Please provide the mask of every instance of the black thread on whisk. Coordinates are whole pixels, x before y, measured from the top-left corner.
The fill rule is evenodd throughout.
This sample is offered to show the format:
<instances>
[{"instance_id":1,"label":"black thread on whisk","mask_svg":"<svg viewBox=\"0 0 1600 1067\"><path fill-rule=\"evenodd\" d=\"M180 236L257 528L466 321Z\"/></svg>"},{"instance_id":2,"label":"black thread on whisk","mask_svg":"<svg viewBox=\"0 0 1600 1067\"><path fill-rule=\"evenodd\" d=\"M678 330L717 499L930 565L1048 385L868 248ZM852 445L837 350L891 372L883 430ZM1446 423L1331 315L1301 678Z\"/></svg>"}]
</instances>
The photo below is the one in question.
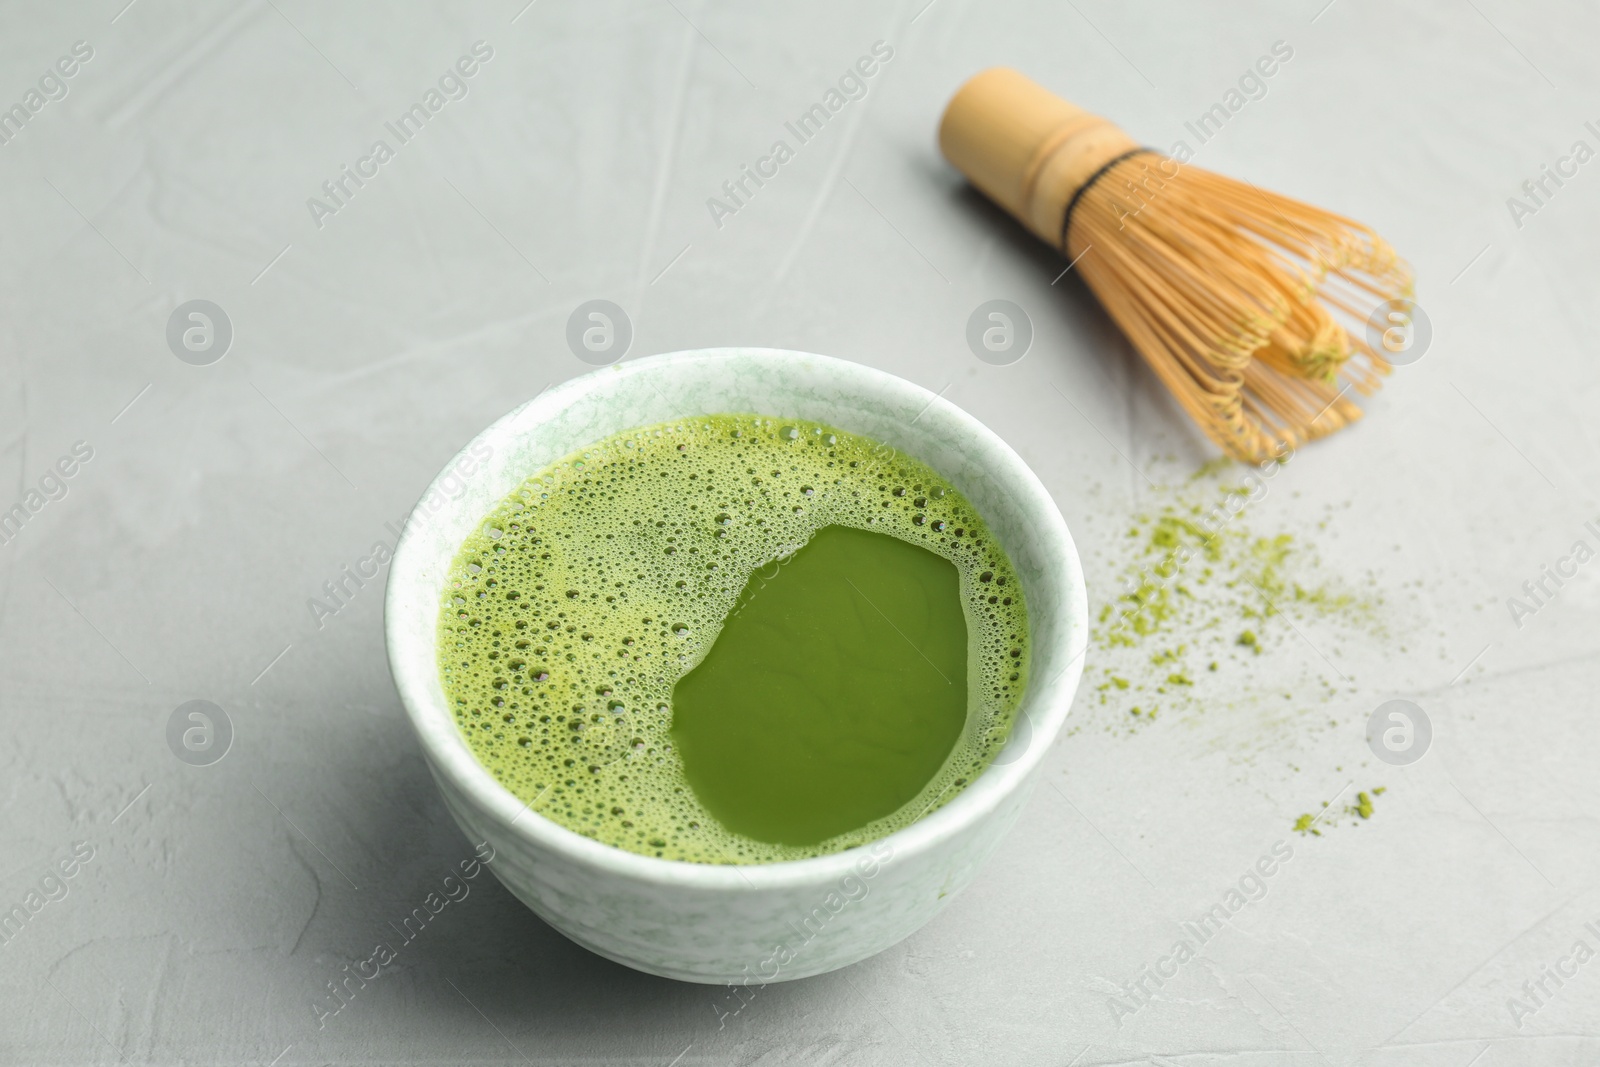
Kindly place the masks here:
<instances>
[{"instance_id":1,"label":"black thread on whisk","mask_svg":"<svg viewBox=\"0 0 1600 1067\"><path fill-rule=\"evenodd\" d=\"M1065 209L1059 244L1060 249L1065 255L1067 248L1067 238L1073 213L1083 195L1100 179L1118 164L1136 155L1156 152L1156 150L1144 147L1137 147L1114 157L1092 173L1084 183L1074 192Z\"/></svg>"}]
</instances>

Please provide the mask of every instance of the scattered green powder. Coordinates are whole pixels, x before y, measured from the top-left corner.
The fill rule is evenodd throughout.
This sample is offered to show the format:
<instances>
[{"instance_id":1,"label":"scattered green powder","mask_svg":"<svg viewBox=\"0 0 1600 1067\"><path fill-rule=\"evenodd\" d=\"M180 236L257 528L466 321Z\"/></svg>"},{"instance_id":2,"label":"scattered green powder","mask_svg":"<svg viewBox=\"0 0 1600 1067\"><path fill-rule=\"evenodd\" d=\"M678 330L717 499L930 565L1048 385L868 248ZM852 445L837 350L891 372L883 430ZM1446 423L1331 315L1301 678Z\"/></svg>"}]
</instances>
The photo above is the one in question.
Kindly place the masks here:
<instances>
[{"instance_id":1,"label":"scattered green powder","mask_svg":"<svg viewBox=\"0 0 1600 1067\"><path fill-rule=\"evenodd\" d=\"M1342 814L1348 824L1355 825L1371 818L1375 811L1374 798L1381 795L1387 790L1381 786L1356 794L1356 802L1343 807ZM1292 829L1303 835L1321 836L1323 830L1329 829L1338 824L1338 818L1329 818L1329 805L1324 804L1322 813L1318 815L1307 813L1301 814L1294 823Z\"/></svg>"},{"instance_id":2,"label":"scattered green powder","mask_svg":"<svg viewBox=\"0 0 1600 1067\"><path fill-rule=\"evenodd\" d=\"M1387 642L1384 605L1373 573L1362 574L1359 585L1323 567L1315 542L1329 533L1327 520L1288 530L1259 528L1261 499L1285 491L1283 481L1247 479L1251 469L1219 458L1186 475L1169 476L1132 521L1118 527L1099 559L1102 591L1091 639L1093 649L1087 679L1094 687L1095 699L1071 730L1098 727L1114 734L1135 734L1160 720L1167 730L1198 720L1199 714L1249 715L1265 729L1290 724L1298 731L1342 728L1321 706L1356 691L1351 667L1336 666L1346 639ZM1334 825L1358 825L1372 818L1382 786L1356 794L1354 803L1300 815L1291 828L1301 835L1320 836Z\"/></svg>"},{"instance_id":3,"label":"scattered green powder","mask_svg":"<svg viewBox=\"0 0 1600 1067\"><path fill-rule=\"evenodd\" d=\"M1102 600L1092 635L1098 706L1116 710L1106 728L1115 732L1155 719L1157 710L1197 711L1264 695L1252 691L1254 657L1281 652L1305 663L1305 627L1312 622L1381 636L1380 597L1356 592L1322 568L1314 548L1304 536L1282 531L1263 533L1252 528L1252 489L1235 482L1246 470L1225 459L1209 462L1180 482L1158 487L1154 501L1112 540L1107 567L1121 591ZM1321 661L1319 654L1294 693L1279 693L1284 700L1322 703L1334 697L1342 680ZM1273 673L1283 678L1281 654Z\"/></svg>"}]
</instances>

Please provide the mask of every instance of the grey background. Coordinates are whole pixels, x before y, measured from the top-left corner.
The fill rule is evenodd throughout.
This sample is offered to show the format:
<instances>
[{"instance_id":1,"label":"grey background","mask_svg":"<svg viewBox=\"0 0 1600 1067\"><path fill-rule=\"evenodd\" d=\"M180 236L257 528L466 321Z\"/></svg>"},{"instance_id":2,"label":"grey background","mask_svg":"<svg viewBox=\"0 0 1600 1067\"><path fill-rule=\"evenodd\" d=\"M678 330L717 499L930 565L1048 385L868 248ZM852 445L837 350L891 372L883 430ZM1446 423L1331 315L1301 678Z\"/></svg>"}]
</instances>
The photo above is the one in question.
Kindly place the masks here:
<instances>
[{"instance_id":1,"label":"grey background","mask_svg":"<svg viewBox=\"0 0 1600 1067\"><path fill-rule=\"evenodd\" d=\"M1593 5L1496 0L1201 3L810 4L490 2L410 5L96 0L93 4L3 5L0 102L9 107L80 38L95 55L0 154L0 511L82 440L95 455L0 553L0 906L17 904L79 840L96 854L0 953L0 1060L11 1063L1241 1064L1590 1064L1600 1061L1600 962L1590 962L1519 1028L1505 1002L1600 921L1600 734L1593 727L1600 583L1587 571L1519 629L1504 602L1586 532L1600 467L1594 328L1600 162L1590 162L1519 228L1505 202L1599 120ZM1063 264L970 192L937 155L933 133L944 102L966 75L1005 62L1164 148L1279 39L1295 56L1193 161L1370 221L1415 264L1435 337L1426 358L1397 372L1360 427L1301 453L1250 517L1260 527L1314 531L1326 566L1389 589L1391 639L1332 652L1348 682L1329 701L1267 714L1251 700L1322 666L1311 648L1287 644L1246 683L1213 683L1217 707L1126 736L1097 727L1125 710L1080 699L1081 731L1058 742L1026 815L970 890L905 944L847 971L766 990L719 1031L713 989L660 981L605 962L564 941L485 877L320 1030L311 1003L471 852L440 805L386 674L378 581L318 628L306 601L389 534L445 460L475 431L546 385L589 370L564 344L566 317L586 299L615 300L636 328L630 356L724 344L786 346L859 360L939 390L1001 432L1049 486L1082 546L1096 604L1118 593L1113 545L1129 516L1158 498L1140 472L1186 472L1211 454L1071 277L1051 287ZM1295 850L1269 890L1135 1017L1116 1023L1107 1001L1279 839ZM881 38L896 50L869 89L719 230L704 203ZM305 205L479 39L495 50L469 86L320 229ZM1364 746L1367 715L1396 696L1428 709L1434 750L1410 768L1380 766ZM216 301L233 321L232 351L210 367L183 364L165 346L167 316L191 298ZM970 310L997 297L1028 309L1033 350L1010 367L978 362L963 341ZM225 708L236 735L220 763L188 766L165 743L172 709L199 698ZM1309 839L1288 832L1293 817L1369 780L1389 785L1371 823Z\"/></svg>"}]
</instances>

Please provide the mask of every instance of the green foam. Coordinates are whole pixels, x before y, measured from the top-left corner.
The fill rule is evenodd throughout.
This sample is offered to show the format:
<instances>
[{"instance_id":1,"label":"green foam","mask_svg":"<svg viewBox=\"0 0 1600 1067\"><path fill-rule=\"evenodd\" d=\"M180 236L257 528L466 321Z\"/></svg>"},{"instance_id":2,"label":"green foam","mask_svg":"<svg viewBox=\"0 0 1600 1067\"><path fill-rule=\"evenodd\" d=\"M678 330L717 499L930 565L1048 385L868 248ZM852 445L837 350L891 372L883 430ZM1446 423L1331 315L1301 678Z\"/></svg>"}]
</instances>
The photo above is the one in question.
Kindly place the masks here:
<instances>
[{"instance_id":1,"label":"green foam","mask_svg":"<svg viewBox=\"0 0 1600 1067\"><path fill-rule=\"evenodd\" d=\"M464 543L451 572L440 620L440 674L460 728L479 761L530 808L577 833L641 854L709 863L762 863L826 854L880 838L946 803L985 768L1008 734L1028 673L1026 610L1016 573L974 508L930 467L875 441L815 423L750 415L716 415L632 430L599 442L536 473L505 499ZM816 566L816 575L846 573L901 626L926 626L917 636L927 656L965 696L944 701L879 629L871 638L902 679L865 687L890 703L852 735L841 726L821 777L837 772L849 793L833 810L817 800L821 779L808 777L768 740L766 817L754 814L755 795L738 796L738 773L708 776L698 755L718 746L714 696L684 699L684 716L675 724L674 689L724 672L714 669L725 625L733 650L763 595L828 612L851 610L811 580L793 586L784 570ZM905 731L912 706L930 712L901 759L887 743L863 757L859 745L876 730ZM965 624L965 671L951 664L952 616L936 604L941 579L952 589ZM901 586L863 585L857 566L876 557ZM822 735L791 720L789 739L815 746ZM845 708L848 687L827 694L830 707ZM857 530L886 535L903 545L853 536ZM778 782L796 789L787 814ZM783 654L781 641L762 652L772 664ZM920 595L930 612L905 614ZM764 713L779 716L781 701L768 701ZM883 772L893 781L861 784Z\"/></svg>"}]
</instances>

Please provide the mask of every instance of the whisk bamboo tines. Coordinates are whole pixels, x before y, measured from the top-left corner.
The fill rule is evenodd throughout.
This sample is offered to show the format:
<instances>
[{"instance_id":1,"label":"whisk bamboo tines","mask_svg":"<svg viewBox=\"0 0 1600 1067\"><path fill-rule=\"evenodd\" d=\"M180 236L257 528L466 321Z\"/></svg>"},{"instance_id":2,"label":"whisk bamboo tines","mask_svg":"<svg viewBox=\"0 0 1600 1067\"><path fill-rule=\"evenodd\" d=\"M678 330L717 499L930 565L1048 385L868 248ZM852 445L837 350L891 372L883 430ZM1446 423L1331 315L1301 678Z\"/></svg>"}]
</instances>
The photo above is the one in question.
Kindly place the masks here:
<instances>
[{"instance_id":1,"label":"whisk bamboo tines","mask_svg":"<svg viewBox=\"0 0 1600 1067\"><path fill-rule=\"evenodd\" d=\"M1066 257L1187 413L1230 455L1258 461L1350 424L1362 414L1347 392L1375 392L1391 365L1365 339L1363 324L1378 304L1411 296L1411 271L1374 232L1351 220L1139 146L1116 126L1053 95L1015 71L996 67L969 80L949 103L940 127L941 150L974 184Z\"/></svg>"}]
</instances>

